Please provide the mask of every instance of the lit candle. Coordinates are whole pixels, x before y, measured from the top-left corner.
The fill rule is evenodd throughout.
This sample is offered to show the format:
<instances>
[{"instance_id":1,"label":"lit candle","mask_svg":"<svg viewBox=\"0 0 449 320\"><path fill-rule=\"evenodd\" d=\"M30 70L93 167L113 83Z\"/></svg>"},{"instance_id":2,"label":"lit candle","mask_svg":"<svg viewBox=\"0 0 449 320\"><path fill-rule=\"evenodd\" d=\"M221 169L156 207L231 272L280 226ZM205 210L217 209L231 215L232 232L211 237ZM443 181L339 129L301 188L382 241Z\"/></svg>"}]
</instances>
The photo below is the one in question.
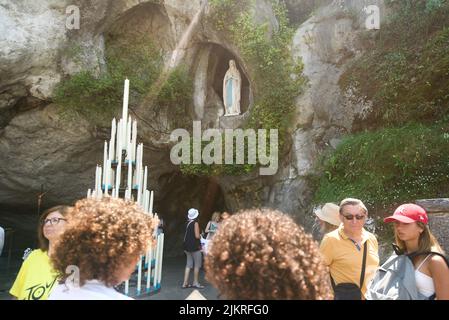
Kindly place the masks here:
<instances>
[{"instance_id":1,"label":"lit candle","mask_svg":"<svg viewBox=\"0 0 449 320\"><path fill-rule=\"evenodd\" d=\"M107 151L108 145L106 140L104 143L104 150L103 167L103 177L102 184L105 185L106 183L106 179L107 173L106 175L107 167L107 157L108 153Z\"/></svg>"},{"instance_id":2,"label":"lit candle","mask_svg":"<svg viewBox=\"0 0 449 320\"><path fill-rule=\"evenodd\" d=\"M127 184L128 186L128 190L132 190L132 162L129 162L128 165L128 182L127 180L128 184Z\"/></svg>"},{"instance_id":3,"label":"lit candle","mask_svg":"<svg viewBox=\"0 0 449 320\"><path fill-rule=\"evenodd\" d=\"M164 234L163 233L158 236L159 238L160 236L160 242L159 259L158 276L158 282L157 282L160 288L161 278L162 266L163 254L164 236Z\"/></svg>"},{"instance_id":4,"label":"lit candle","mask_svg":"<svg viewBox=\"0 0 449 320\"><path fill-rule=\"evenodd\" d=\"M124 93L123 102L122 119L124 119L126 121L128 118L128 110L129 92L129 81L130 80L126 79L124 85ZM126 123L125 126L126 128Z\"/></svg>"},{"instance_id":5,"label":"lit candle","mask_svg":"<svg viewBox=\"0 0 449 320\"><path fill-rule=\"evenodd\" d=\"M156 236L156 246L154 254L155 265L154 269L153 280L153 286L155 290L157 286L157 278L156 280L157 268L158 264L157 263L158 260L157 259L159 247L159 240Z\"/></svg>"},{"instance_id":6,"label":"lit candle","mask_svg":"<svg viewBox=\"0 0 449 320\"><path fill-rule=\"evenodd\" d=\"M144 173L143 187L143 191L146 192L147 188L147 184L148 170L147 166L145 166Z\"/></svg>"},{"instance_id":7,"label":"lit candle","mask_svg":"<svg viewBox=\"0 0 449 320\"><path fill-rule=\"evenodd\" d=\"M98 183L96 187L97 189L97 199L101 199L102 197L102 190L101 186L102 178L102 167L100 166L97 167L98 171Z\"/></svg>"},{"instance_id":8,"label":"lit candle","mask_svg":"<svg viewBox=\"0 0 449 320\"><path fill-rule=\"evenodd\" d=\"M116 175L115 188L116 192L116 196L118 199L120 190L121 176L121 157L120 156L117 166Z\"/></svg>"},{"instance_id":9,"label":"lit candle","mask_svg":"<svg viewBox=\"0 0 449 320\"><path fill-rule=\"evenodd\" d=\"M158 219L159 221L158 215L156 212L153 217L153 219L157 220L158 222L159 223ZM154 236L157 237L157 226L154 231Z\"/></svg>"},{"instance_id":10,"label":"lit candle","mask_svg":"<svg viewBox=\"0 0 449 320\"><path fill-rule=\"evenodd\" d=\"M132 123L130 115L129 117L127 127L126 138L127 148L126 146L127 154L126 158L128 161L132 161L131 151L132 147L131 142L131 137Z\"/></svg>"},{"instance_id":11,"label":"lit candle","mask_svg":"<svg viewBox=\"0 0 449 320\"><path fill-rule=\"evenodd\" d=\"M150 289L150 284L151 274L152 266L151 268L152 262L152 243L150 243L149 249L147 253L147 257L146 260L148 265L147 276L147 281L146 285L147 293Z\"/></svg>"},{"instance_id":12,"label":"lit candle","mask_svg":"<svg viewBox=\"0 0 449 320\"><path fill-rule=\"evenodd\" d=\"M137 204L141 206L142 206L142 173L142 169L140 168L138 173L137 176L137 182L138 186L137 195Z\"/></svg>"},{"instance_id":13,"label":"lit candle","mask_svg":"<svg viewBox=\"0 0 449 320\"><path fill-rule=\"evenodd\" d=\"M131 144L132 146L131 153L131 157L132 161L135 161L136 159L136 150L137 132L137 122L135 119L133 123L132 134L132 140Z\"/></svg>"},{"instance_id":14,"label":"lit candle","mask_svg":"<svg viewBox=\"0 0 449 320\"><path fill-rule=\"evenodd\" d=\"M139 171L140 173L140 165L139 161L136 161L136 165L135 178L135 184L133 184L137 187L139 183L138 176ZM137 159L141 158L140 157L140 154L142 150L141 151L140 145L139 143L139 146L137 148Z\"/></svg>"},{"instance_id":15,"label":"lit candle","mask_svg":"<svg viewBox=\"0 0 449 320\"><path fill-rule=\"evenodd\" d=\"M137 289L137 295L140 295L141 289L141 284L142 268L142 256L140 256L138 264L138 272Z\"/></svg>"},{"instance_id":16,"label":"lit candle","mask_svg":"<svg viewBox=\"0 0 449 320\"><path fill-rule=\"evenodd\" d=\"M98 165L96 166L95 175L95 184L94 191L94 195L96 195L98 182Z\"/></svg>"},{"instance_id":17,"label":"lit candle","mask_svg":"<svg viewBox=\"0 0 449 320\"><path fill-rule=\"evenodd\" d=\"M144 212L147 213L148 213L149 205L150 192L147 190L145 190L144 208Z\"/></svg>"},{"instance_id":18,"label":"lit candle","mask_svg":"<svg viewBox=\"0 0 449 320\"><path fill-rule=\"evenodd\" d=\"M105 165L106 169L106 174L105 185L104 190L105 188L105 195L108 195L109 193L110 174L109 170L110 166L110 160L107 160Z\"/></svg>"},{"instance_id":19,"label":"lit candle","mask_svg":"<svg viewBox=\"0 0 449 320\"><path fill-rule=\"evenodd\" d=\"M143 154L143 143L141 143L140 146L139 162L139 167L142 168L143 168L142 164Z\"/></svg>"},{"instance_id":20,"label":"lit candle","mask_svg":"<svg viewBox=\"0 0 449 320\"><path fill-rule=\"evenodd\" d=\"M151 191L150 202L149 207L149 211L148 211L151 215L153 212L153 203L154 193L155 192Z\"/></svg>"},{"instance_id":21,"label":"lit candle","mask_svg":"<svg viewBox=\"0 0 449 320\"><path fill-rule=\"evenodd\" d=\"M126 280L125 285L125 295L128 295L129 291L129 280Z\"/></svg>"},{"instance_id":22,"label":"lit candle","mask_svg":"<svg viewBox=\"0 0 449 320\"><path fill-rule=\"evenodd\" d=\"M118 122L117 135L117 144L116 153L117 161L119 161L119 157L121 160L122 152L122 147L121 137L122 127L122 123L121 118Z\"/></svg>"},{"instance_id":23,"label":"lit candle","mask_svg":"<svg viewBox=\"0 0 449 320\"><path fill-rule=\"evenodd\" d=\"M115 145L116 127L116 122L115 117L112 121L111 132L111 137L109 145L109 159L112 161L110 162L114 161L115 157Z\"/></svg>"}]
</instances>

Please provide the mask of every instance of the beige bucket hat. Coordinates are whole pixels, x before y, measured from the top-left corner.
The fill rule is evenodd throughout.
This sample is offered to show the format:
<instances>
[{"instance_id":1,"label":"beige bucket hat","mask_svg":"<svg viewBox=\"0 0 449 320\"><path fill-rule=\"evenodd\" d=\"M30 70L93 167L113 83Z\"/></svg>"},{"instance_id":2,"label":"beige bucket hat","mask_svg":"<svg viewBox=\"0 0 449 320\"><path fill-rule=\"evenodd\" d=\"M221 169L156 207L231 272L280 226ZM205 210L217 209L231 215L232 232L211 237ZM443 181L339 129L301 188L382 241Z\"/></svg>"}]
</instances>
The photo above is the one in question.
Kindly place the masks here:
<instances>
[{"instance_id":1,"label":"beige bucket hat","mask_svg":"<svg viewBox=\"0 0 449 320\"><path fill-rule=\"evenodd\" d=\"M338 226L340 225L341 221L339 217L339 206L333 203L327 203L321 208L319 208L314 211L315 215L320 219L333 225Z\"/></svg>"}]
</instances>

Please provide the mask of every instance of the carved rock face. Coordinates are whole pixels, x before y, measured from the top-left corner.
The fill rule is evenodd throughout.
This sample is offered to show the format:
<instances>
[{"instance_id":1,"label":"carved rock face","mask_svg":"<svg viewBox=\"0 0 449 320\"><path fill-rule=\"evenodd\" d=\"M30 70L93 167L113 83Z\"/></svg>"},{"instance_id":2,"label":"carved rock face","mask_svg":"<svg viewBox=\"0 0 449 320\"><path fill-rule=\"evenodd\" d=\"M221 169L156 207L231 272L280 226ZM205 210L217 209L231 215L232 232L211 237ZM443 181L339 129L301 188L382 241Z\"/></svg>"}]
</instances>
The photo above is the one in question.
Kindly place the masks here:
<instances>
[{"instance_id":1,"label":"carved rock face","mask_svg":"<svg viewBox=\"0 0 449 320\"><path fill-rule=\"evenodd\" d=\"M199 1L166 0L162 6L150 1L112 0L90 2L48 0L19 2L10 0L7 6L0 7L0 64L2 68L0 75L0 205L36 208L37 195L44 184L44 206L71 202L84 196L94 182L96 164L102 162L103 142L109 138L109 128L97 128L80 118L65 118L58 107L50 102L54 87L62 78L87 69L98 75L107 68L105 57L105 36L127 37L134 33L151 33L167 61L200 7ZM217 179L220 189L211 210L235 210L257 206L266 206L278 208L296 216L298 221L307 225L309 203L312 196L306 177L313 171L313 164L326 142L337 138L346 130L350 130L354 116L360 109L358 104L344 109L344 97L338 86L339 75L351 58L342 53L345 49L356 54L359 49L355 39L355 30L348 19L336 19L332 9L323 13L317 21L310 20L299 27L292 45L292 56L301 56L305 64L305 73L309 78L309 86L297 103L297 115L291 129L291 151L279 161L280 169L275 177L222 177ZM255 99L252 95L252 76L237 48L221 34L201 23L192 40L186 44L184 62L189 67L194 83L194 92L191 112L185 115L187 120L202 120L204 128L237 128L242 126ZM170 146L166 134L150 131L146 123L138 120L139 139L146 145L144 162L149 164L149 185L155 192L155 210L160 213L174 241L166 248L176 254L183 233L185 209L196 205L200 207L207 190L208 180L179 177L179 168L172 165L169 159ZM242 116L235 119L223 119L223 79L230 59L236 60L242 78L241 107ZM258 0L252 13L257 23L269 22L268 35L279 26L267 0ZM65 9L68 4L78 4L82 18L80 30L67 30ZM286 1L291 14L307 16L311 1ZM168 121L170 109L152 122L162 129ZM70 50L76 46L82 59L73 59ZM326 9L327 1L313 1ZM304 37L309 29L312 37L309 43ZM204 227L209 217L204 212L202 216Z\"/></svg>"}]
</instances>

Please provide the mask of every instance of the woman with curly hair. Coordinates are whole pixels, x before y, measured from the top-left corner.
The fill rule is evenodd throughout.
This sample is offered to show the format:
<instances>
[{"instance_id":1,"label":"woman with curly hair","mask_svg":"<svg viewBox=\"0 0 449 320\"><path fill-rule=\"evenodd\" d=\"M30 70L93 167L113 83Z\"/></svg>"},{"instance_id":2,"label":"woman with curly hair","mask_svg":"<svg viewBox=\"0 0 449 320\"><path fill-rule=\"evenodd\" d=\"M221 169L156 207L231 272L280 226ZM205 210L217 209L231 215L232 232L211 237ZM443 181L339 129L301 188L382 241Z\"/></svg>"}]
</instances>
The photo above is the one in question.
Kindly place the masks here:
<instances>
[{"instance_id":1,"label":"woman with curly hair","mask_svg":"<svg viewBox=\"0 0 449 320\"><path fill-rule=\"evenodd\" d=\"M81 300L100 299L104 300L115 299L132 299L117 292L113 287L127 280L133 272L140 257L147 249L153 240L153 233L157 225L157 219L152 219L144 213L142 209L132 202L114 198L104 198L100 200L92 199L84 199L76 202L74 208L69 214L67 227L57 243L51 259L54 266L60 275L61 281L50 296L51 300ZM74 273L75 279L71 284L72 276L65 271L76 270L80 274Z\"/></svg>"},{"instance_id":2,"label":"woman with curly hair","mask_svg":"<svg viewBox=\"0 0 449 320\"><path fill-rule=\"evenodd\" d=\"M46 209L40 217L37 229L39 248L31 252L26 258L22 265L14 283L10 291L11 295L20 300L46 300L57 281L57 275L53 269L50 262L50 257L54 252L55 243L57 239L63 231L66 225L66 217L70 207L62 205Z\"/></svg>"},{"instance_id":3,"label":"woman with curly hair","mask_svg":"<svg viewBox=\"0 0 449 320\"><path fill-rule=\"evenodd\" d=\"M266 209L253 209L234 214L224 221L210 243L209 252L205 259L206 279L227 299L296 299L319 300L332 298L327 267L323 263L316 244L311 236L305 233L302 227L298 226L290 217L278 211Z\"/></svg>"}]
</instances>

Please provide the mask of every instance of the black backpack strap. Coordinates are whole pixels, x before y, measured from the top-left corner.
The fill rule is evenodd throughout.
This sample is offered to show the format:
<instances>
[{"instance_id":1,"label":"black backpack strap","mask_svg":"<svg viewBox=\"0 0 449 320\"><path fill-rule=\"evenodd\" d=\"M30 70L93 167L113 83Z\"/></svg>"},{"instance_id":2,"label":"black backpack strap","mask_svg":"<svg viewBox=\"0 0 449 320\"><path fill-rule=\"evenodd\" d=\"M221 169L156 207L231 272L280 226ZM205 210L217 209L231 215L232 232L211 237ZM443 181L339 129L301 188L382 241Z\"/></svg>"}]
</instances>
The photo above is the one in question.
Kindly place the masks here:
<instances>
[{"instance_id":1,"label":"black backpack strap","mask_svg":"<svg viewBox=\"0 0 449 320\"><path fill-rule=\"evenodd\" d=\"M432 254L437 255L443 258L443 259L446 263L449 268L449 261L446 256L440 253L431 251L426 251L428 252L416 252L408 254L406 255L410 258L413 258L417 256L424 255L428 255Z\"/></svg>"},{"instance_id":2,"label":"black backpack strap","mask_svg":"<svg viewBox=\"0 0 449 320\"><path fill-rule=\"evenodd\" d=\"M368 240L366 240L364 244L364 250L363 257L362 268L360 280L360 289L362 288L365 278L366 258L367 260L367 244Z\"/></svg>"}]
</instances>

